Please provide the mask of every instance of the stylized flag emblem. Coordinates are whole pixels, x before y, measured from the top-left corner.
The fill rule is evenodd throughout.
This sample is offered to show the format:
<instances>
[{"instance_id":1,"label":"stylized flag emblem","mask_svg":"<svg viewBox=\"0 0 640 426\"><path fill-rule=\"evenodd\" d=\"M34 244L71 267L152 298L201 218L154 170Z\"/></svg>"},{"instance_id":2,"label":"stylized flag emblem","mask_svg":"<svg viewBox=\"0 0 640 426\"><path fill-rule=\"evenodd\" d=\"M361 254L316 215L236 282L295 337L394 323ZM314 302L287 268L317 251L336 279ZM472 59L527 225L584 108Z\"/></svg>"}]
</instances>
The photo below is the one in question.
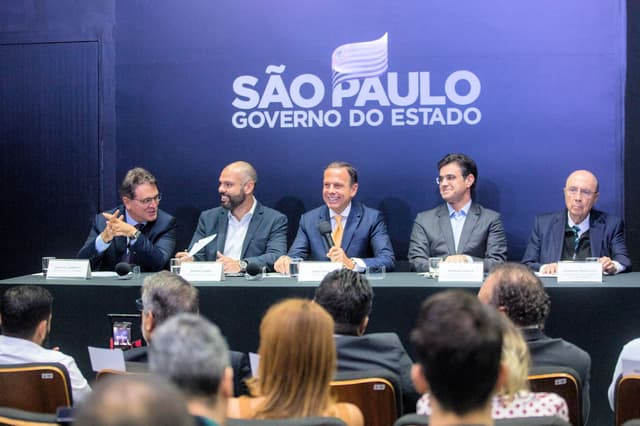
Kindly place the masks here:
<instances>
[{"instance_id":1,"label":"stylized flag emblem","mask_svg":"<svg viewBox=\"0 0 640 426\"><path fill-rule=\"evenodd\" d=\"M334 88L343 81L354 79L378 76L387 71L388 67L388 33L385 33L381 38L372 41L344 44L335 49L332 55L332 69L333 71L332 84Z\"/></svg>"}]
</instances>

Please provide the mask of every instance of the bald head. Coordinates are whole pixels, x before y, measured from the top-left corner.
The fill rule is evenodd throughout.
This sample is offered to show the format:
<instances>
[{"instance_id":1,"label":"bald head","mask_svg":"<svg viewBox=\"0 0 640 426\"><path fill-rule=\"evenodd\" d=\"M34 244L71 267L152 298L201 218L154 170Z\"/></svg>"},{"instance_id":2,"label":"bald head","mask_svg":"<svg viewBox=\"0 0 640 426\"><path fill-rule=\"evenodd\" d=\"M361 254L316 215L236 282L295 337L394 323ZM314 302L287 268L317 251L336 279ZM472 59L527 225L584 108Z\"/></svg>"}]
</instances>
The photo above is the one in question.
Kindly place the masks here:
<instances>
[{"instance_id":1,"label":"bald head","mask_svg":"<svg viewBox=\"0 0 640 426\"><path fill-rule=\"evenodd\" d=\"M576 183L582 183L591 187L592 187L595 192L599 192L599 184L597 179L594 174L587 170L576 170L569 175L567 179L565 187L567 188Z\"/></svg>"},{"instance_id":2,"label":"bald head","mask_svg":"<svg viewBox=\"0 0 640 426\"><path fill-rule=\"evenodd\" d=\"M220 174L218 191L221 197L221 204L225 209L229 210L239 219L248 212L253 204L253 195L257 179L257 173L251 164L243 161L236 161L226 166Z\"/></svg>"},{"instance_id":3,"label":"bald head","mask_svg":"<svg viewBox=\"0 0 640 426\"><path fill-rule=\"evenodd\" d=\"M598 181L594 174L586 170L577 170L572 173L568 177L564 188L565 202L567 209L572 220L576 224L580 224L585 220L599 196L599 186Z\"/></svg>"},{"instance_id":4,"label":"bald head","mask_svg":"<svg viewBox=\"0 0 640 426\"><path fill-rule=\"evenodd\" d=\"M257 173L253 166L249 163L244 161L237 161L231 163L224 168L222 174L226 171L230 173L237 174L240 178L243 184L244 184L250 181L254 182L254 185L257 181Z\"/></svg>"}]
</instances>

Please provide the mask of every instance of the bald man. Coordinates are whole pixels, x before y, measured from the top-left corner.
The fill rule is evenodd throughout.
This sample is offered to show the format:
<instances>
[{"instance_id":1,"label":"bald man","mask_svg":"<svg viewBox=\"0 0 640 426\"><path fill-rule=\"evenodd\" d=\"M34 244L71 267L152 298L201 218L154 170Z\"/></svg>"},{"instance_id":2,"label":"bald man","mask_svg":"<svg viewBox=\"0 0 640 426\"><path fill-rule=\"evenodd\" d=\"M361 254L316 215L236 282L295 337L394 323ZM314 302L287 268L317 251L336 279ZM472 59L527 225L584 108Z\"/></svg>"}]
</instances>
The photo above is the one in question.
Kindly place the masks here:
<instances>
[{"instance_id":1,"label":"bald man","mask_svg":"<svg viewBox=\"0 0 640 426\"><path fill-rule=\"evenodd\" d=\"M203 238L217 233L216 238L192 257L186 252L180 252L175 255L183 261L202 260L223 262L225 274L244 272L249 263L266 266L268 270L273 270L273 264L278 258L286 253L287 218L282 213L261 205L253 195L257 182L257 173L251 164L243 161L237 161L226 166L220 174L218 192L220 196L221 206L201 212L197 228L191 242L190 247Z\"/></svg>"},{"instance_id":2,"label":"bald man","mask_svg":"<svg viewBox=\"0 0 640 426\"><path fill-rule=\"evenodd\" d=\"M557 261L562 260L584 260L588 257L598 257L605 274L616 274L630 269L631 265L624 238L624 225L621 219L592 208L600 195L597 177L587 170L576 170L568 176L564 190L566 209L558 212L537 216L522 262L535 271L553 274L557 272Z\"/></svg>"}]
</instances>

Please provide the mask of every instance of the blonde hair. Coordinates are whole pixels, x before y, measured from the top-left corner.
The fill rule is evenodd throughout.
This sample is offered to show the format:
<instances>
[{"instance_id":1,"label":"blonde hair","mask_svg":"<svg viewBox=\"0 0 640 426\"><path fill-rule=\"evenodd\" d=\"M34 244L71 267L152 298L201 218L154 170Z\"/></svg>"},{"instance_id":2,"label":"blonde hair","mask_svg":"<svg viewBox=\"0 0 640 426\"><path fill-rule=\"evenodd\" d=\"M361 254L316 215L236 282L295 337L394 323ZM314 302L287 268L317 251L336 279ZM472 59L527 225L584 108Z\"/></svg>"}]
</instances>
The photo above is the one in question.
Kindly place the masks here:
<instances>
[{"instance_id":1,"label":"blonde hair","mask_svg":"<svg viewBox=\"0 0 640 426\"><path fill-rule=\"evenodd\" d=\"M502 389L498 392L499 396L512 400L515 396L517 392L529 389L527 378L531 364L531 359L529 349L521 332L508 318L504 317L504 329L502 353L502 357L501 361L507 370L507 379Z\"/></svg>"},{"instance_id":2,"label":"blonde hair","mask_svg":"<svg viewBox=\"0 0 640 426\"><path fill-rule=\"evenodd\" d=\"M272 306L263 318L260 328L260 358L258 377L248 383L253 395L263 398L257 408L255 418L276 418L322 416L332 403L330 396L330 382L334 376L336 365L336 353L333 335L334 325L333 318L319 305L307 299L287 299Z\"/></svg>"}]
</instances>

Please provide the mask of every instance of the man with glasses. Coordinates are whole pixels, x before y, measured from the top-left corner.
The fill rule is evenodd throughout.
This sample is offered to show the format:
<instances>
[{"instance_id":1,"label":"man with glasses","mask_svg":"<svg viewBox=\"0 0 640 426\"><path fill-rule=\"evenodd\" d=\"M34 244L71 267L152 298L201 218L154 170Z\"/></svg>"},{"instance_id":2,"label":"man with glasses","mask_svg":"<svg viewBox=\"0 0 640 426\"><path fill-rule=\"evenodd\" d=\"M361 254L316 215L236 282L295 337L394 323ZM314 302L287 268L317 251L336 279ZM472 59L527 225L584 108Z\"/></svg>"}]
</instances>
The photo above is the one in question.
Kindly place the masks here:
<instances>
[{"instance_id":1,"label":"man with glasses","mask_svg":"<svg viewBox=\"0 0 640 426\"><path fill-rule=\"evenodd\" d=\"M139 265L142 272L154 272L164 268L175 249L176 233L176 219L158 208L161 196L158 190L156 178L145 169L137 167L128 171L119 189L122 204L111 210L96 215L89 236L76 257L90 260L92 270L113 270L116 264L122 262Z\"/></svg>"},{"instance_id":2,"label":"man with glasses","mask_svg":"<svg viewBox=\"0 0 640 426\"><path fill-rule=\"evenodd\" d=\"M592 208L599 197L599 188L597 177L587 170L576 170L568 176L564 190L566 209L554 213L546 214L536 217L534 225L522 262L535 271L552 274L557 273L557 261L562 260L584 260L589 257L597 257L602 266L603 272L607 274L616 274L629 269L631 265L624 238L624 226L621 219Z\"/></svg>"},{"instance_id":3,"label":"man with glasses","mask_svg":"<svg viewBox=\"0 0 640 426\"><path fill-rule=\"evenodd\" d=\"M507 250L507 240L499 214L472 201L472 197L478 175L476 163L469 157L463 154L447 154L438 164L439 175L436 180L442 197L445 203L433 209L419 213L415 220L410 239L408 257L413 269L419 272L429 272L429 257L442 257L445 262L463 263L483 260L485 272L494 265L502 263L506 260Z\"/></svg>"}]
</instances>

